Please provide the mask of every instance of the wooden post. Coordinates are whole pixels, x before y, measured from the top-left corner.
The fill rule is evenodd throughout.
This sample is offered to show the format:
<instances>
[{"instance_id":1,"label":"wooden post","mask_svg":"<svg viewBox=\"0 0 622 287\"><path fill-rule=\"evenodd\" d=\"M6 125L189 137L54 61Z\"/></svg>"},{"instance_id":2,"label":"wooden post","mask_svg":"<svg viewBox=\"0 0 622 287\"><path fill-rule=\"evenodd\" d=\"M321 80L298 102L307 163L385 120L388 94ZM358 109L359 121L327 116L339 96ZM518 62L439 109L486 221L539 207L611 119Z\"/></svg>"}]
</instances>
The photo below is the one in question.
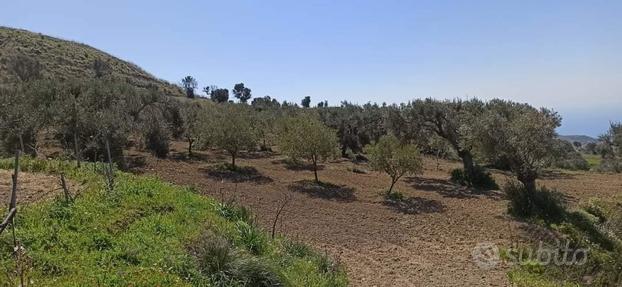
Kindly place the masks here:
<instances>
[{"instance_id":1,"label":"wooden post","mask_svg":"<svg viewBox=\"0 0 622 287\"><path fill-rule=\"evenodd\" d=\"M9 209L12 209L16 207L17 199L17 194L18 176L20 168L19 165L19 159L21 151L17 149L15 156L14 168L14 172L12 176L13 185L12 186L12 191L10 200Z\"/></svg>"},{"instance_id":2,"label":"wooden post","mask_svg":"<svg viewBox=\"0 0 622 287\"><path fill-rule=\"evenodd\" d=\"M108 179L109 191L113 191L114 183L114 175L113 166L110 148L109 141L107 137L105 141L105 142L108 160Z\"/></svg>"},{"instance_id":3,"label":"wooden post","mask_svg":"<svg viewBox=\"0 0 622 287\"><path fill-rule=\"evenodd\" d=\"M73 200L70 193L66 183L66 181L63 173L62 172L60 176L61 186L63 190L66 201L66 202L70 203L69 202L73 201Z\"/></svg>"}]
</instances>

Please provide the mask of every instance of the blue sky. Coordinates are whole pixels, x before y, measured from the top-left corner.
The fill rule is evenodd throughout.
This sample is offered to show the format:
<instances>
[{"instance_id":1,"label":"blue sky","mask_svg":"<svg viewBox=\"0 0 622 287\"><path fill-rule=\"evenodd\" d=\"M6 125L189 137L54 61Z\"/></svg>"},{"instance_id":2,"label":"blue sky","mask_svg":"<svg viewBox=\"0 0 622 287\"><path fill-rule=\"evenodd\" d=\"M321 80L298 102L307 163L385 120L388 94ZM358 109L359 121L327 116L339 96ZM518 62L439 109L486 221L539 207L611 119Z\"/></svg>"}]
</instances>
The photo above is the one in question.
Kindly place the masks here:
<instances>
[{"instance_id":1,"label":"blue sky","mask_svg":"<svg viewBox=\"0 0 622 287\"><path fill-rule=\"evenodd\" d=\"M0 3L0 25L21 28L85 43L137 64L158 77L174 82L189 74L198 79L200 87L213 84L230 89L236 82L243 82L252 89L254 96L269 95L278 99L298 102L305 96L311 96L313 103L325 100L334 105L343 100L359 103L371 102L405 102L415 98L432 97L444 99L460 97L503 98L553 108L565 118L559 133L597 135L606 129L609 121L622 121L622 1L357 1L99 1L6 1Z\"/></svg>"}]
</instances>

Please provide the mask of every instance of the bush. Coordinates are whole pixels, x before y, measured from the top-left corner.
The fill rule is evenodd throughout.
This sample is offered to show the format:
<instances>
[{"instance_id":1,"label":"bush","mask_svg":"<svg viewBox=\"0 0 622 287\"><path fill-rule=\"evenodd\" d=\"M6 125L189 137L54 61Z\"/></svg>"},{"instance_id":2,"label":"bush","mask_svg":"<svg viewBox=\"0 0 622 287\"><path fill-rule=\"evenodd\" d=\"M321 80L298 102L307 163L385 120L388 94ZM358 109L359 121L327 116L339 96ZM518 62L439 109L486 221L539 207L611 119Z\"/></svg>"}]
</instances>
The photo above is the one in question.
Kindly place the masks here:
<instances>
[{"instance_id":1,"label":"bush","mask_svg":"<svg viewBox=\"0 0 622 287\"><path fill-rule=\"evenodd\" d=\"M552 165L558 168L570 170L589 170L590 166L587 160L578 152L573 151L565 155L565 157L554 161L556 162Z\"/></svg>"},{"instance_id":2,"label":"bush","mask_svg":"<svg viewBox=\"0 0 622 287\"><path fill-rule=\"evenodd\" d=\"M170 132L164 124L157 121L158 120L154 120L149 122L145 128L144 141L145 139L145 147L150 151L157 157L164 158L168 155L169 151Z\"/></svg>"},{"instance_id":3,"label":"bush","mask_svg":"<svg viewBox=\"0 0 622 287\"><path fill-rule=\"evenodd\" d=\"M622 172L622 161L618 160L614 158L606 158L601 161L601 162L598 168L597 167L597 171L602 172L613 172L618 173Z\"/></svg>"},{"instance_id":4,"label":"bush","mask_svg":"<svg viewBox=\"0 0 622 287\"><path fill-rule=\"evenodd\" d=\"M260 260L237 251L225 238L218 236L211 231L207 231L197 240L192 245L191 252L198 262L200 272L209 277L215 286L287 286L285 279L271 266L264 260Z\"/></svg>"},{"instance_id":5,"label":"bush","mask_svg":"<svg viewBox=\"0 0 622 287\"><path fill-rule=\"evenodd\" d=\"M455 183L465 186L468 186L480 189L488 190L492 190L499 189L499 187L494 180L489 172L485 168L476 165L474 168L474 177L469 179L462 168L457 169L453 169L450 174L450 180Z\"/></svg>"},{"instance_id":6,"label":"bush","mask_svg":"<svg viewBox=\"0 0 622 287\"><path fill-rule=\"evenodd\" d=\"M402 193L398 192L393 192L385 195L385 200L395 202L400 202L404 200L404 196Z\"/></svg>"},{"instance_id":7,"label":"bush","mask_svg":"<svg viewBox=\"0 0 622 287\"><path fill-rule=\"evenodd\" d=\"M554 190L550 190L545 187L541 187L531 194L527 190L521 183L515 181L511 181L503 188L509 202L508 212L512 215L519 218L527 218L541 219L547 222L560 222L565 218L567 213L563 199L562 194Z\"/></svg>"}]
</instances>

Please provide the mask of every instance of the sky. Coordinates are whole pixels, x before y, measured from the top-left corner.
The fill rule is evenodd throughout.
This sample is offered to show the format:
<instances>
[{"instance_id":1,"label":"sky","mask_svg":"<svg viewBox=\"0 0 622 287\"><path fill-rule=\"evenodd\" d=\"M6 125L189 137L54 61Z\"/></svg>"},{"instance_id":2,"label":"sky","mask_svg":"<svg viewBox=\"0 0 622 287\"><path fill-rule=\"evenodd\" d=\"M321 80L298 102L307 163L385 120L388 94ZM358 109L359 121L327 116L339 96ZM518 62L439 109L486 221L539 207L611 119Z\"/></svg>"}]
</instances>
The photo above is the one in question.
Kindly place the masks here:
<instances>
[{"instance_id":1,"label":"sky","mask_svg":"<svg viewBox=\"0 0 622 287\"><path fill-rule=\"evenodd\" d=\"M293 1L252 0L206 1L145 1L141 0L65 1L0 0L0 25L25 29L87 44L139 65L157 77L176 83L187 74L196 77L200 87L212 85L231 89L235 83L243 82L251 88L255 97L268 96L299 103L303 97L310 96L313 103L326 100L333 106L344 100L356 103L398 103L425 97L444 99L477 97L483 99L501 98L553 109L562 115L563 121L558 133L597 136L606 130L610 121L622 121L622 1L527 0L479 1L395 1L391 0Z\"/></svg>"}]
</instances>

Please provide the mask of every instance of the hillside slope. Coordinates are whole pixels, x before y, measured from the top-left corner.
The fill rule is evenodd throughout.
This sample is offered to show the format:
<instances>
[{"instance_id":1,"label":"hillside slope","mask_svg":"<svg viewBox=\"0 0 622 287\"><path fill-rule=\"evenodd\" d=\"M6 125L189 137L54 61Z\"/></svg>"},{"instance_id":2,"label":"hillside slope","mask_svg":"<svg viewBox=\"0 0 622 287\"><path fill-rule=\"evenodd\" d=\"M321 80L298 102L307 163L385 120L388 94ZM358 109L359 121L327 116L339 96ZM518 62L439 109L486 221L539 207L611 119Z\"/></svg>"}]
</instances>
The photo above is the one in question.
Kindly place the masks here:
<instances>
[{"instance_id":1,"label":"hillside slope","mask_svg":"<svg viewBox=\"0 0 622 287\"><path fill-rule=\"evenodd\" d=\"M132 84L139 87L145 87L152 84L157 86L167 94L177 96L182 95L181 90L177 87L153 76L134 64L122 60L104 52L84 44L60 39L24 30L5 27L0 27L0 84L6 84L16 81L15 77L8 70L8 59L15 55L24 55L37 60L42 66L44 76L60 79L92 77L94 73L92 68L94 61L98 59L108 63L113 74L118 77L127 79Z\"/></svg>"},{"instance_id":2,"label":"hillside slope","mask_svg":"<svg viewBox=\"0 0 622 287\"><path fill-rule=\"evenodd\" d=\"M579 142L583 145L587 144L588 143L594 143L598 142L598 139L589 136L583 135L559 135L558 137L563 140L567 141L571 143L576 142L574 141Z\"/></svg>"}]
</instances>

